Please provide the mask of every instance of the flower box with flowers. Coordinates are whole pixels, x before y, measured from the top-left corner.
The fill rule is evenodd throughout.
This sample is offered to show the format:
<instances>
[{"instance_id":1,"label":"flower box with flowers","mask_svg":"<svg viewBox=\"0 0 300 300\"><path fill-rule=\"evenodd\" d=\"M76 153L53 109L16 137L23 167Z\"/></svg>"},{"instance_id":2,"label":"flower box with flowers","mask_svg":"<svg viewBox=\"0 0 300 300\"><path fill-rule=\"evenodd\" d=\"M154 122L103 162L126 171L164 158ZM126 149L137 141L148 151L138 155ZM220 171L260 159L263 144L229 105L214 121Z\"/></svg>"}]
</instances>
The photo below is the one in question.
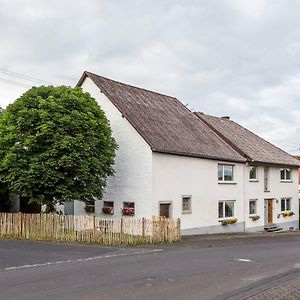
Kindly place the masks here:
<instances>
[{"instance_id":1,"label":"flower box with flowers","mask_svg":"<svg viewBox=\"0 0 300 300\"><path fill-rule=\"evenodd\" d=\"M112 215L113 213L113 207L107 206L103 206L102 211L104 214L108 214Z\"/></svg>"},{"instance_id":2,"label":"flower box with flowers","mask_svg":"<svg viewBox=\"0 0 300 300\"><path fill-rule=\"evenodd\" d=\"M134 208L126 207L122 209L122 214L124 215L133 216L135 214L135 210Z\"/></svg>"},{"instance_id":3,"label":"flower box with flowers","mask_svg":"<svg viewBox=\"0 0 300 300\"><path fill-rule=\"evenodd\" d=\"M295 213L292 211L284 211L286 212L282 212L282 216L285 217L293 216Z\"/></svg>"},{"instance_id":4,"label":"flower box with flowers","mask_svg":"<svg viewBox=\"0 0 300 300\"><path fill-rule=\"evenodd\" d=\"M220 224L223 226L230 224L233 224L237 222L239 220L236 218L229 218L227 219L222 220L218 221L222 223Z\"/></svg>"}]
</instances>

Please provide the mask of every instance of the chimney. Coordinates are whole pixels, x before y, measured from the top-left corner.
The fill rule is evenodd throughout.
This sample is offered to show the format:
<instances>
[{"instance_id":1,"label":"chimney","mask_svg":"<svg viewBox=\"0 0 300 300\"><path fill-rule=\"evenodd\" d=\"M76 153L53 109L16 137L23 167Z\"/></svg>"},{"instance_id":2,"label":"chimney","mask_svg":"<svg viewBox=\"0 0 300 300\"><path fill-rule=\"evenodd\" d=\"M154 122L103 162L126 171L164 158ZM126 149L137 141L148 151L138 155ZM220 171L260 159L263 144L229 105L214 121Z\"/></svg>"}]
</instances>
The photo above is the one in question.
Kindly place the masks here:
<instances>
[{"instance_id":1,"label":"chimney","mask_svg":"<svg viewBox=\"0 0 300 300\"><path fill-rule=\"evenodd\" d=\"M224 116L220 118L227 120L230 120L230 116Z\"/></svg>"}]
</instances>

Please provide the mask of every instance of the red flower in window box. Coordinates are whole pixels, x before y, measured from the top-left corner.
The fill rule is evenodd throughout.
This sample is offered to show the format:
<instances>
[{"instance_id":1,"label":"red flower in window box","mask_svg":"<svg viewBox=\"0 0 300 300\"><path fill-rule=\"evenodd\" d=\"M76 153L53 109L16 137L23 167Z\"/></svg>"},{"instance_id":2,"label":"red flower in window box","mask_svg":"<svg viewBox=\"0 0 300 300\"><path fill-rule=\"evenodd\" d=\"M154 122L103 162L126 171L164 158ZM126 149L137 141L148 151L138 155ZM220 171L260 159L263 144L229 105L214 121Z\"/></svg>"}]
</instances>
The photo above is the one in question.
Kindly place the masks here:
<instances>
[{"instance_id":1,"label":"red flower in window box","mask_svg":"<svg viewBox=\"0 0 300 300\"><path fill-rule=\"evenodd\" d=\"M113 212L113 207L107 206L103 206L102 210L104 214L111 214L112 216Z\"/></svg>"},{"instance_id":2,"label":"red flower in window box","mask_svg":"<svg viewBox=\"0 0 300 300\"><path fill-rule=\"evenodd\" d=\"M133 216L135 214L135 210L134 208L126 207L122 209L122 214L125 215Z\"/></svg>"}]
</instances>

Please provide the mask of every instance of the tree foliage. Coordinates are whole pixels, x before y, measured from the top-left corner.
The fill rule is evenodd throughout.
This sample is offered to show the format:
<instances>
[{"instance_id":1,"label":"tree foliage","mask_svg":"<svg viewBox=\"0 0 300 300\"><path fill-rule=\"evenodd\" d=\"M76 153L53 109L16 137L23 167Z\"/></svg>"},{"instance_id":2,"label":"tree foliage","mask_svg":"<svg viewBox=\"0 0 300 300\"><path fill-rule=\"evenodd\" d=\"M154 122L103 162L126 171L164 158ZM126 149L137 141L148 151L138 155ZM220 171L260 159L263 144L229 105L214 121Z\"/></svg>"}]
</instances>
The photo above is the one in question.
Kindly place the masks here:
<instances>
[{"instance_id":1,"label":"tree foliage","mask_svg":"<svg viewBox=\"0 0 300 300\"><path fill-rule=\"evenodd\" d=\"M95 100L88 93L84 93L80 88L60 87L46 87L42 86L30 89L2 112L0 119L0 181L7 183L10 190L39 203L46 204L61 203L72 200L87 200L102 196L106 183L107 177L113 175L113 166L115 155L116 143L114 139L107 119Z\"/></svg>"}]
</instances>

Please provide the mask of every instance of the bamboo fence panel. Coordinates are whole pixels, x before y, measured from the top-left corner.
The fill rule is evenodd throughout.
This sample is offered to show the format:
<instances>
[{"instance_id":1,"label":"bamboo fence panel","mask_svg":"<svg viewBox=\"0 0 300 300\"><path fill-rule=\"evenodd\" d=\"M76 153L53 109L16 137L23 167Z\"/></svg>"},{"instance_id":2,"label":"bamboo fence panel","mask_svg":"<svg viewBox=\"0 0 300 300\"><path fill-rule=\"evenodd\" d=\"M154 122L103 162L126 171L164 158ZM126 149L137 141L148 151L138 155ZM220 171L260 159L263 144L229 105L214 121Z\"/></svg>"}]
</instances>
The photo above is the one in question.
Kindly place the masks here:
<instances>
[{"instance_id":1,"label":"bamboo fence panel","mask_svg":"<svg viewBox=\"0 0 300 300\"><path fill-rule=\"evenodd\" d=\"M124 245L148 243L168 243L180 241L181 237L180 232L180 219L171 219L159 217L154 217L151 219L136 219L132 218L110 219L103 219L94 216L76 215L34 214L10 213L0 213L0 237L10 237L22 239L41 240L48 240L60 242L76 242L97 243L105 245Z\"/></svg>"}]
</instances>

